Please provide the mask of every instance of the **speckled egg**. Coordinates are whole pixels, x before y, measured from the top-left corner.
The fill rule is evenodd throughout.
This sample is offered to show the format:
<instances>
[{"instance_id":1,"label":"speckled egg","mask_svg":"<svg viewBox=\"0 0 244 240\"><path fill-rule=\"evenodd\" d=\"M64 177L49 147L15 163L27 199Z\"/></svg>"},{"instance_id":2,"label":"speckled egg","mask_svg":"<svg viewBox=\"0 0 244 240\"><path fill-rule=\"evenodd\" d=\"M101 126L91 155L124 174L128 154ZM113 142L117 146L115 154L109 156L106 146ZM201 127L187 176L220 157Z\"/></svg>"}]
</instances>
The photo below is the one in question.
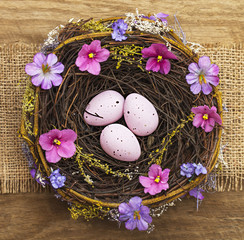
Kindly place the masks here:
<instances>
[{"instance_id":1,"label":"speckled egg","mask_svg":"<svg viewBox=\"0 0 244 240\"><path fill-rule=\"evenodd\" d=\"M127 125L130 130L135 134L139 136L145 136L149 135L155 131L157 127L159 122L159 118L157 112L155 108L152 104L151 102L141 95L136 93L132 93L126 97L124 105L124 117Z\"/></svg>"},{"instance_id":2,"label":"speckled egg","mask_svg":"<svg viewBox=\"0 0 244 240\"><path fill-rule=\"evenodd\" d=\"M102 148L107 154L116 159L123 161L127 161L129 162L138 160L141 154L141 149L138 141L135 135L126 127L120 124L111 124L106 127L103 130L100 136L100 143Z\"/></svg>"},{"instance_id":3,"label":"speckled egg","mask_svg":"<svg viewBox=\"0 0 244 240\"><path fill-rule=\"evenodd\" d=\"M120 119L123 115L124 97L119 93L115 91L111 90L107 90L97 95L93 98L91 100L88 104L85 110L84 115L84 120L85 120L87 124L94 126L104 126L115 122Z\"/></svg>"}]
</instances>

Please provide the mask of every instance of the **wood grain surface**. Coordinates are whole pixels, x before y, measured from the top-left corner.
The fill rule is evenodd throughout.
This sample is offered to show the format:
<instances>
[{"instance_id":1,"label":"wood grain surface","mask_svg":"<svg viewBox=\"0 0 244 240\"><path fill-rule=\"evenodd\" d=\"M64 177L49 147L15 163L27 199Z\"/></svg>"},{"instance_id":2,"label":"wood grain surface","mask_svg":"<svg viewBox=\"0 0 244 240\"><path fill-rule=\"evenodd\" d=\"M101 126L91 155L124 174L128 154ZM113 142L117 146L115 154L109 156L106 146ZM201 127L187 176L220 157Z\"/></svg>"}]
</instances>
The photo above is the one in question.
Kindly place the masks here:
<instances>
[{"instance_id":1,"label":"wood grain surface","mask_svg":"<svg viewBox=\"0 0 244 240\"><path fill-rule=\"evenodd\" d=\"M0 207L1 211L0 218L0 240L14 240L51 239L53 240L60 239L64 240L69 239L80 240L78 239L97 240L145 240L143 239L161 240L240 240L244 239L244 192L205 194L205 198L197 212L195 199L185 199L181 202L178 201L174 207L170 207L160 218L154 218L153 221L156 227L154 231L149 234L135 230L131 231L126 230L123 224L120 229L116 222L96 220L86 221L81 219L75 220L71 219L66 203L58 200L51 194L29 194L7 195L0 196Z\"/></svg>"},{"instance_id":2,"label":"wood grain surface","mask_svg":"<svg viewBox=\"0 0 244 240\"><path fill-rule=\"evenodd\" d=\"M244 37L244 16L243 12L244 4L244 0L230 0L226 1L222 0L156 0L118 0L114 1L104 0L45 0L0 0L0 43L15 42L21 41L28 43L35 42L42 43L49 31L59 25L64 23L72 18L76 19L93 17L97 19L114 16L120 16L127 12L135 12L136 7L142 13L155 13L162 12L170 14L169 20L173 23L173 15L176 14L186 34L188 41L203 43L207 43L226 42L226 43L243 41Z\"/></svg>"},{"instance_id":3,"label":"wood grain surface","mask_svg":"<svg viewBox=\"0 0 244 240\"><path fill-rule=\"evenodd\" d=\"M36 194L0 195L0 240L63 239L83 239L100 240L125 239L150 239L159 240L163 239L212 240L239 240L244 239L244 192L226 192L224 193L206 194L198 212L196 210L196 201L192 199L186 199L177 203L176 207L172 207L159 218L154 219L156 229L150 234L133 231L126 231L123 226L119 229L115 222L94 220L89 222L80 219L75 221L70 218L66 203L58 201L49 193ZM0 44L20 42L31 43L42 43L48 32L59 24L63 24L71 18L88 18L93 15L96 19L122 15L126 12L134 12L137 7L141 13L165 12L171 15L169 19L173 22L173 14L176 14L189 41L203 43L224 43L243 42L244 36L244 0L231 0L227 1L219 0L154 0L148 1L144 0L138 1L123 0L113 1L103 0L99 1L93 0L86 1L72 0L0 0Z\"/></svg>"}]
</instances>

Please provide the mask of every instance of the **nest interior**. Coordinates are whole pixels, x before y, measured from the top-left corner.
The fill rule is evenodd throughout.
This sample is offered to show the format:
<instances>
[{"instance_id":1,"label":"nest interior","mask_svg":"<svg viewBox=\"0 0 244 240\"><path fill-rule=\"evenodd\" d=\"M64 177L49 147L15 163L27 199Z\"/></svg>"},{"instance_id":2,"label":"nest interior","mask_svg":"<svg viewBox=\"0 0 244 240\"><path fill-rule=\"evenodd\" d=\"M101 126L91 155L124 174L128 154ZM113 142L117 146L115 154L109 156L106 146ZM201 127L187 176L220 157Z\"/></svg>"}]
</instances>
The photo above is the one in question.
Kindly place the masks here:
<instances>
[{"instance_id":1,"label":"nest interior","mask_svg":"<svg viewBox=\"0 0 244 240\"><path fill-rule=\"evenodd\" d=\"M138 180L140 175L147 175L151 163L161 159L160 164L162 168L170 168L169 189L160 193L156 196L166 195L182 187L188 183L188 179L180 175L180 164L187 162L202 163L206 168L210 166L213 153L216 146L218 130L217 126L212 132L207 134L203 131L194 127L191 121L186 122L183 127L179 127L183 120L187 120L193 106L205 105L212 106L217 104L213 94L206 95L195 95L191 93L189 86L186 82L185 76L188 72L188 65L194 61L195 54L189 55L176 46L172 45L172 52L177 56L179 60L171 60L171 70L169 74L165 75L155 72L144 71L147 59L143 59L135 47L148 47L153 43L160 43L167 44L166 40L147 33L143 34L135 31L124 42L115 42L107 33L102 36L95 36L73 41L63 46L56 51L59 61L63 63L65 67L63 74L64 81L59 87L55 87L48 91L41 90L39 97L39 135L45 133L54 128L61 129L70 128L77 132L77 139L76 143L82 153L78 162L76 157L65 159L55 164L48 164L54 169L59 168L61 173L66 174L66 185L68 189L72 189L81 195L104 202L117 203L127 201L134 196L139 196L144 200L151 199L156 197L144 193L144 189ZM125 97L131 93L138 93L147 98L155 107L159 116L159 125L155 132L145 137L137 137L142 150L139 160L132 162L127 162L116 160L105 153L100 146L100 134L104 127L93 127L86 124L83 117L86 106L93 97L105 90L116 90ZM74 63L83 44L90 44L93 39L99 39L102 46L110 50L110 58L105 62L101 63L101 71L98 76L92 75L87 72L81 72ZM59 35L60 42L79 35L92 33L82 28L82 22L79 26L69 23ZM131 46L126 50L129 55L123 56L124 46ZM166 38L173 39L171 33L163 33ZM87 175L94 182L90 183L84 179ZM123 59L118 69L118 56ZM117 122L126 126L123 118ZM127 176L119 176L114 173L123 173ZM112 171L109 173L106 166ZM178 129L173 136L171 134ZM49 49L50 53L54 49ZM67 189L66 193L70 195Z\"/></svg>"}]
</instances>

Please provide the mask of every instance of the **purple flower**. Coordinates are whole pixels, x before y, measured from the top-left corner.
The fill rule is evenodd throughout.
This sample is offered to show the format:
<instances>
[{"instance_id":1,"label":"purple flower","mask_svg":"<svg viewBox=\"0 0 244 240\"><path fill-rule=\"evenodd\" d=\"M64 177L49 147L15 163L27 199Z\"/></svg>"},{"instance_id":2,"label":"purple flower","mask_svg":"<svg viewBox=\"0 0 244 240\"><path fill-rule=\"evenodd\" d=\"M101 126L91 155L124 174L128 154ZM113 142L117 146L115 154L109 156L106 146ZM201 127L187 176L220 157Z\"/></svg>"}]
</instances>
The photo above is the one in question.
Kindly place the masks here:
<instances>
[{"instance_id":1,"label":"purple flower","mask_svg":"<svg viewBox=\"0 0 244 240\"><path fill-rule=\"evenodd\" d=\"M160 20L166 24L167 24L167 20L165 18L169 16L168 14L160 13L159 12L156 16L156 17L152 15L150 16L143 16L143 18L144 18L156 21L156 18L160 19Z\"/></svg>"},{"instance_id":2,"label":"purple flower","mask_svg":"<svg viewBox=\"0 0 244 240\"><path fill-rule=\"evenodd\" d=\"M159 72L163 74L168 74L171 68L171 65L169 60L167 59L176 59L177 61L177 58L172 52L168 51L167 47L165 45L161 44L153 44L148 48L144 48L142 51L142 57L145 58L149 58L146 65L146 70L150 71L151 70L155 72L161 71Z\"/></svg>"},{"instance_id":3,"label":"purple flower","mask_svg":"<svg viewBox=\"0 0 244 240\"><path fill-rule=\"evenodd\" d=\"M195 164L197 163L193 163L193 165L195 169L195 173L197 176L201 174L207 174L207 169L204 167L203 167L201 163Z\"/></svg>"},{"instance_id":4,"label":"purple flower","mask_svg":"<svg viewBox=\"0 0 244 240\"><path fill-rule=\"evenodd\" d=\"M39 139L39 144L41 145L42 149L46 151L45 154L47 162L56 163L61 160L62 156L64 158L68 158L72 157L75 153L76 151L76 147L74 143L77 137L77 135L73 130L69 129L61 130L61 131L57 129L52 129L54 130L51 130L47 133L42 134Z\"/></svg>"},{"instance_id":5,"label":"purple flower","mask_svg":"<svg viewBox=\"0 0 244 240\"><path fill-rule=\"evenodd\" d=\"M148 223L152 223L152 217L148 214L150 213L150 209L146 206L142 205L142 200L141 198L136 196L136 197L131 198L128 204L126 203L122 203L120 204L118 209L120 214L119 219L121 221L125 222L125 227L129 230L133 230L137 227L139 231L147 230L148 228Z\"/></svg>"},{"instance_id":6,"label":"purple flower","mask_svg":"<svg viewBox=\"0 0 244 240\"><path fill-rule=\"evenodd\" d=\"M191 63L188 67L188 69L190 73L186 75L186 80L188 84L191 84L190 91L191 89L192 93L197 94L202 90L205 95L207 95L212 91L212 87L210 84L217 86L219 83L218 72L219 74L219 67L215 64L211 64L209 57L205 56L203 56L199 58L198 64L196 63Z\"/></svg>"},{"instance_id":7,"label":"purple flower","mask_svg":"<svg viewBox=\"0 0 244 240\"><path fill-rule=\"evenodd\" d=\"M113 32L111 35L112 35L112 39L116 40L114 41L119 41L126 40L127 38L127 37L123 35L125 34L128 27L128 26L124 21L125 20L121 19L118 20L112 24L112 27L114 31Z\"/></svg>"},{"instance_id":8,"label":"purple flower","mask_svg":"<svg viewBox=\"0 0 244 240\"><path fill-rule=\"evenodd\" d=\"M93 40L90 45L84 44L78 54L78 56L75 63L77 67L79 67L80 72L81 71L87 71L92 74L95 75L99 75L99 74L101 70L100 62L104 62L105 61L109 58L110 52L106 49L101 48L101 41L99 40Z\"/></svg>"},{"instance_id":9,"label":"purple flower","mask_svg":"<svg viewBox=\"0 0 244 240\"><path fill-rule=\"evenodd\" d=\"M181 168L181 172L179 173L183 176L186 176L188 178L192 177L192 176L194 173L195 169L192 163L184 163L179 167Z\"/></svg>"},{"instance_id":10,"label":"purple flower","mask_svg":"<svg viewBox=\"0 0 244 240\"><path fill-rule=\"evenodd\" d=\"M197 187L189 191L189 195L194 197L200 200L203 200L204 198L204 197L201 192L204 192L204 190L200 188Z\"/></svg>"},{"instance_id":11,"label":"purple flower","mask_svg":"<svg viewBox=\"0 0 244 240\"><path fill-rule=\"evenodd\" d=\"M57 62L57 57L55 54L51 53L46 56L42 53L41 52L36 54L35 55L33 59L33 63L30 63L26 64L25 70L28 75L32 76L32 81L33 85L37 86L41 86L41 88L46 90L51 88L53 86L51 85L58 86L62 83L62 76L59 74L62 73L64 69L64 65L60 62Z\"/></svg>"},{"instance_id":12,"label":"purple flower","mask_svg":"<svg viewBox=\"0 0 244 240\"><path fill-rule=\"evenodd\" d=\"M222 120L218 113L217 114L217 110L215 106L212 106L210 110L209 107L205 105L203 106L194 107L190 110L195 114L193 121L193 125L197 128L201 126L202 130L203 128L205 132L211 132L213 129L216 121L219 125L222 125Z\"/></svg>"},{"instance_id":13,"label":"purple flower","mask_svg":"<svg viewBox=\"0 0 244 240\"><path fill-rule=\"evenodd\" d=\"M37 183L41 184L44 188L46 184L49 184L49 182L43 178L42 177L39 170L37 170L37 167L35 163L34 166L36 168L31 169L30 172L31 175L33 179L35 179Z\"/></svg>"},{"instance_id":14,"label":"purple flower","mask_svg":"<svg viewBox=\"0 0 244 240\"><path fill-rule=\"evenodd\" d=\"M159 165L155 164L153 164L149 169L148 176L150 177L140 176L139 178L139 182L145 187L144 191L145 193L149 193L150 195L154 195L161 192L162 190L166 190L169 188L169 184L167 183L169 175L170 169L164 169L162 172L162 168Z\"/></svg>"},{"instance_id":15,"label":"purple flower","mask_svg":"<svg viewBox=\"0 0 244 240\"><path fill-rule=\"evenodd\" d=\"M66 181L66 177L62 175L59 173L60 169L56 169L58 170L53 171L49 177L52 187L56 189L63 187L65 185L64 182Z\"/></svg>"}]
</instances>

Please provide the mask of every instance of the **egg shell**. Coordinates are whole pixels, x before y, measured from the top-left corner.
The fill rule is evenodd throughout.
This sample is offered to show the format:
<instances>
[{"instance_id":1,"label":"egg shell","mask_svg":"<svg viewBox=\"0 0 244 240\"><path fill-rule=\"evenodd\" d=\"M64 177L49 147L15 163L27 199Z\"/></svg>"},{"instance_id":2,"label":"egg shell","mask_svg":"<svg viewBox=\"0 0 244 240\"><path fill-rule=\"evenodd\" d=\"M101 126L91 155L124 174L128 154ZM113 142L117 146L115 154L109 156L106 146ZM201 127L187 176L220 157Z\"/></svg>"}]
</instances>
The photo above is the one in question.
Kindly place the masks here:
<instances>
[{"instance_id":1,"label":"egg shell","mask_svg":"<svg viewBox=\"0 0 244 240\"><path fill-rule=\"evenodd\" d=\"M107 154L116 159L123 161L127 161L129 162L138 160L141 154L141 148L137 139L135 135L126 127L120 124L110 124L104 128L100 136L100 144L102 148Z\"/></svg>"},{"instance_id":2,"label":"egg shell","mask_svg":"<svg viewBox=\"0 0 244 240\"><path fill-rule=\"evenodd\" d=\"M93 98L91 100L88 104L85 110L84 115L84 119L87 124L94 126L104 126L115 122L120 119L123 115L124 97L119 93L113 90L107 90L97 95Z\"/></svg>"},{"instance_id":3,"label":"egg shell","mask_svg":"<svg viewBox=\"0 0 244 240\"><path fill-rule=\"evenodd\" d=\"M134 92L126 97L124 105L124 117L127 125L130 130L135 134L139 136L145 136L149 135L155 131L157 127L159 122L159 118L156 110L152 103L143 96Z\"/></svg>"}]
</instances>

